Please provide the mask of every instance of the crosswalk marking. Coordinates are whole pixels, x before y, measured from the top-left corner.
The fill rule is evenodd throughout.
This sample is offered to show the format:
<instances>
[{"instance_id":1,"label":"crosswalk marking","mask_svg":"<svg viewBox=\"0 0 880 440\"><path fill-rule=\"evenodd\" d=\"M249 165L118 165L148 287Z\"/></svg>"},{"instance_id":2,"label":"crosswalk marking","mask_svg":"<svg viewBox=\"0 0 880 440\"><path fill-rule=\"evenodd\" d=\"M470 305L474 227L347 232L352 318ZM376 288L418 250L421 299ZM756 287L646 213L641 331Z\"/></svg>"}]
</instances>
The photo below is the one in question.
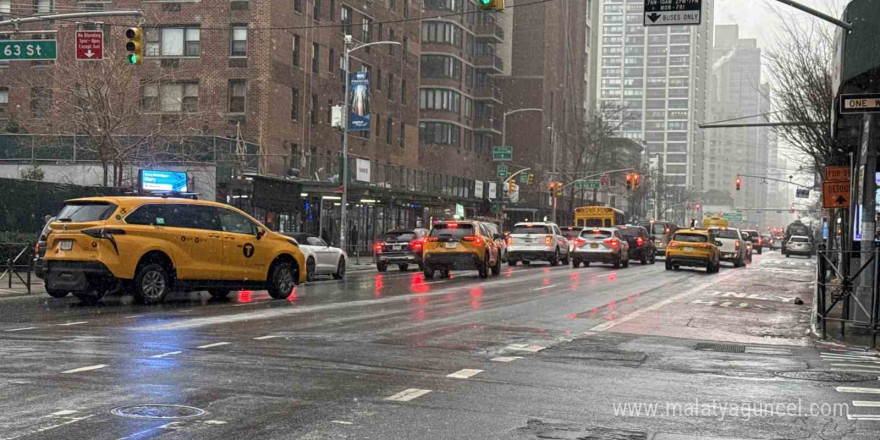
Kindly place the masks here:
<instances>
[{"instance_id":1,"label":"crosswalk marking","mask_svg":"<svg viewBox=\"0 0 880 440\"><path fill-rule=\"evenodd\" d=\"M880 372L880 365L875 365L877 366L872 365L856 364L830 364L830 366L835 367L852 367L862 369L878 369L878 372Z\"/></svg>"},{"instance_id":2,"label":"crosswalk marking","mask_svg":"<svg viewBox=\"0 0 880 440\"><path fill-rule=\"evenodd\" d=\"M395 394L384 399L390 401L399 401L404 402L409 401L431 392L431 390L420 389L410 388Z\"/></svg>"},{"instance_id":3,"label":"crosswalk marking","mask_svg":"<svg viewBox=\"0 0 880 440\"><path fill-rule=\"evenodd\" d=\"M445 376L449 378L454 378L465 379L469 378L484 371L485 370L473 369L463 369L449 375Z\"/></svg>"},{"instance_id":4,"label":"crosswalk marking","mask_svg":"<svg viewBox=\"0 0 880 440\"><path fill-rule=\"evenodd\" d=\"M171 351L173 352L169 352L161 354L150 356L150 358L162 358L175 355L180 354L183 352L181 351Z\"/></svg>"},{"instance_id":5,"label":"crosswalk marking","mask_svg":"<svg viewBox=\"0 0 880 440\"><path fill-rule=\"evenodd\" d=\"M836 391L843 393L863 393L876 394L880 394L880 388L853 387L840 386L836 387Z\"/></svg>"},{"instance_id":6,"label":"crosswalk marking","mask_svg":"<svg viewBox=\"0 0 880 440\"><path fill-rule=\"evenodd\" d=\"M880 401L854 401L853 400L852 405L858 407L880 407Z\"/></svg>"},{"instance_id":7,"label":"crosswalk marking","mask_svg":"<svg viewBox=\"0 0 880 440\"><path fill-rule=\"evenodd\" d=\"M856 414L847 414L847 420L876 421L880 421L880 415L866 414L862 415Z\"/></svg>"},{"instance_id":8,"label":"crosswalk marking","mask_svg":"<svg viewBox=\"0 0 880 440\"><path fill-rule=\"evenodd\" d=\"M492 358L491 361L499 362L503 362L508 363L506 362L511 362L518 359L522 359L524 357L518 356L497 356L499 357Z\"/></svg>"}]
</instances>

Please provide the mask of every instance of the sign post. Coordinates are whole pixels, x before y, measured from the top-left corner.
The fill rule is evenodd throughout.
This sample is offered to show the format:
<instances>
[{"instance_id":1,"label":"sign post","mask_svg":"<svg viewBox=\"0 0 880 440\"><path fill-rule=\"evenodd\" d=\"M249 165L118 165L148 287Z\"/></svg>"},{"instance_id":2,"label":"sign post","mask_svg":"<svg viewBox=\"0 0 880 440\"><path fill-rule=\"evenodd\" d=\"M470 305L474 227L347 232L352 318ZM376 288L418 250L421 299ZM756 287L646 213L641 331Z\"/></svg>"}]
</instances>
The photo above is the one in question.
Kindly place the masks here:
<instances>
[{"instance_id":1,"label":"sign post","mask_svg":"<svg viewBox=\"0 0 880 440\"><path fill-rule=\"evenodd\" d=\"M511 146L493 146L493 161L511 161L512 159L513 151Z\"/></svg>"},{"instance_id":2,"label":"sign post","mask_svg":"<svg viewBox=\"0 0 880 440\"><path fill-rule=\"evenodd\" d=\"M644 18L643 25L647 26L699 25L701 22L701 9L702 0L645 0L644 9Z\"/></svg>"},{"instance_id":3,"label":"sign post","mask_svg":"<svg viewBox=\"0 0 880 440\"><path fill-rule=\"evenodd\" d=\"M76 60L103 60L103 46L104 38L103 31L97 30L78 30L75 35L76 55Z\"/></svg>"}]
</instances>

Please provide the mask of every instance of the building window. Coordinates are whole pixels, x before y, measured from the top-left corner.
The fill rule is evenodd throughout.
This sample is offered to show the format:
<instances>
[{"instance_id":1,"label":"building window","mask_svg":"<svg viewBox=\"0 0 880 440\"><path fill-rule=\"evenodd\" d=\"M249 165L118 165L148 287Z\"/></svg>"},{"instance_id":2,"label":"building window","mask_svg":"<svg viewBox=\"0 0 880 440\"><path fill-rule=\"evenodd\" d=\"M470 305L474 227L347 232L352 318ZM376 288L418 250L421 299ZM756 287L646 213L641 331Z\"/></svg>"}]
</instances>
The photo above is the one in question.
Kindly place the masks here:
<instances>
[{"instance_id":1,"label":"building window","mask_svg":"<svg viewBox=\"0 0 880 440\"><path fill-rule=\"evenodd\" d=\"M292 54L292 65L297 67L300 66L300 35L293 35L292 44L293 53Z\"/></svg>"},{"instance_id":2,"label":"building window","mask_svg":"<svg viewBox=\"0 0 880 440\"><path fill-rule=\"evenodd\" d=\"M302 11L302 0L294 0L294 11L298 13L301 13Z\"/></svg>"},{"instance_id":3,"label":"building window","mask_svg":"<svg viewBox=\"0 0 880 440\"><path fill-rule=\"evenodd\" d=\"M291 120L295 121L299 121L300 117L300 106L301 108L299 90L296 88L292 88L291 93L291 105L290 114Z\"/></svg>"},{"instance_id":4,"label":"building window","mask_svg":"<svg viewBox=\"0 0 880 440\"><path fill-rule=\"evenodd\" d=\"M312 68L312 72L317 73L319 72L320 53L320 49L318 43L313 43L313 47Z\"/></svg>"},{"instance_id":5,"label":"building window","mask_svg":"<svg viewBox=\"0 0 880 440\"><path fill-rule=\"evenodd\" d=\"M245 113L246 107L246 92L247 84L245 79L231 79L229 82L229 113Z\"/></svg>"},{"instance_id":6,"label":"building window","mask_svg":"<svg viewBox=\"0 0 880 440\"><path fill-rule=\"evenodd\" d=\"M0 14L9 15L11 12L11 0L0 0Z\"/></svg>"},{"instance_id":7,"label":"building window","mask_svg":"<svg viewBox=\"0 0 880 440\"><path fill-rule=\"evenodd\" d=\"M143 110L149 111L170 112L194 112L198 111L199 86L198 83L152 83L152 84L143 84L141 105Z\"/></svg>"},{"instance_id":8,"label":"building window","mask_svg":"<svg viewBox=\"0 0 880 440\"><path fill-rule=\"evenodd\" d=\"M406 104L406 81L402 79L401 84L401 92L400 101L402 104Z\"/></svg>"},{"instance_id":9,"label":"building window","mask_svg":"<svg viewBox=\"0 0 880 440\"><path fill-rule=\"evenodd\" d=\"M31 90L31 110L34 117L42 117L47 116L53 105L53 89L46 87L33 87Z\"/></svg>"},{"instance_id":10,"label":"building window","mask_svg":"<svg viewBox=\"0 0 880 440\"><path fill-rule=\"evenodd\" d=\"M381 119L380 114L377 113L373 116L375 116L376 138L380 137L381 127Z\"/></svg>"},{"instance_id":11,"label":"building window","mask_svg":"<svg viewBox=\"0 0 880 440\"><path fill-rule=\"evenodd\" d=\"M0 119L4 120L9 118L8 97L8 91L9 91L8 87L0 87Z\"/></svg>"},{"instance_id":12,"label":"building window","mask_svg":"<svg viewBox=\"0 0 880 440\"><path fill-rule=\"evenodd\" d=\"M147 28L145 38L145 55L148 57L196 57L200 56L200 28Z\"/></svg>"},{"instance_id":13,"label":"building window","mask_svg":"<svg viewBox=\"0 0 880 440\"><path fill-rule=\"evenodd\" d=\"M321 0L313 0L313 20L316 21L320 21L321 13Z\"/></svg>"},{"instance_id":14,"label":"building window","mask_svg":"<svg viewBox=\"0 0 880 440\"><path fill-rule=\"evenodd\" d=\"M451 112L456 114L460 114L460 109L461 95L456 91L448 89L420 89L419 104L421 110L439 110ZM465 117L470 117L470 109L465 109Z\"/></svg>"},{"instance_id":15,"label":"building window","mask_svg":"<svg viewBox=\"0 0 880 440\"><path fill-rule=\"evenodd\" d=\"M247 57L247 28L243 25L233 25L231 30L231 34L230 57Z\"/></svg>"},{"instance_id":16,"label":"building window","mask_svg":"<svg viewBox=\"0 0 880 440\"><path fill-rule=\"evenodd\" d=\"M317 118L318 110L318 97L316 93L311 95L310 118L310 123L315 126L318 122L318 116Z\"/></svg>"},{"instance_id":17,"label":"building window","mask_svg":"<svg viewBox=\"0 0 880 440\"><path fill-rule=\"evenodd\" d=\"M428 10L437 11L461 12L462 1L460 0L424 0L424 9ZM470 2L464 2L467 3L470 7ZM468 14L469 17L473 14Z\"/></svg>"},{"instance_id":18,"label":"building window","mask_svg":"<svg viewBox=\"0 0 880 440\"><path fill-rule=\"evenodd\" d=\"M332 100L328 100L327 104L326 113L326 121L328 125L330 125L332 121L332 109L333 105Z\"/></svg>"},{"instance_id":19,"label":"building window","mask_svg":"<svg viewBox=\"0 0 880 440\"><path fill-rule=\"evenodd\" d=\"M404 147L405 143L405 124L402 120L400 123L400 128L399 143L400 147Z\"/></svg>"},{"instance_id":20,"label":"building window","mask_svg":"<svg viewBox=\"0 0 880 440\"><path fill-rule=\"evenodd\" d=\"M460 146L460 127L452 124L439 122L420 122L420 142L423 144Z\"/></svg>"},{"instance_id":21,"label":"building window","mask_svg":"<svg viewBox=\"0 0 880 440\"><path fill-rule=\"evenodd\" d=\"M34 10L35 14L47 14L53 12L54 8L54 0L34 0Z\"/></svg>"},{"instance_id":22,"label":"building window","mask_svg":"<svg viewBox=\"0 0 880 440\"><path fill-rule=\"evenodd\" d=\"M394 99L393 98L393 89L394 75L392 74L388 74L387 77L388 77L387 92L387 98L390 100Z\"/></svg>"},{"instance_id":23,"label":"building window","mask_svg":"<svg viewBox=\"0 0 880 440\"><path fill-rule=\"evenodd\" d=\"M448 78L460 81L461 77L462 64L461 61L454 57L442 55L423 55L421 58L421 78Z\"/></svg>"},{"instance_id":24,"label":"building window","mask_svg":"<svg viewBox=\"0 0 880 440\"><path fill-rule=\"evenodd\" d=\"M390 118L386 118L386 143L390 145L392 142L392 130L393 120L389 117Z\"/></svg>"},{"instance_id":25,"label":"building window","mask_svg":"<svg viewBox=\"0 0 880 440\"><path fill-rule=\"evenodd\" d=\"M382 87L382 72L381 68L377 68L377 76L375 80L375 82L377 89L381 91Z\"/></svg>"},{"instance_id":26,"label":"building window","mask_svg":"<svg viewBox=\"0 0 880 440\"><path fill-rule=\"evenodd\" d=\"M371 42L372 32L371 26L371 20L366 18L362 18L362 31L361 40L363 43L367 43Z\"/></svg>"},{"instance_id":27,"label":"building window","mask_svg":"<svg viewBox=\"0 0 880 440\"><path fill-rule=\"evenodd\" d=\"M335 9L335 0L330 0L329 7L329 14L328 12L329 21L332 22L334 21Z\"/></svg>"},{"instance_id":28,"label":"building window","mask_svg":"<svg viewBox=\"0 0 880 440\"><path fill-rule=\"evenodd\" d=\"M433 22L427 21L422 23L422 43L445 44L451 45L457 48L462 48L462 31L459 26L453 23L443 22Z\"/></svg>"},{"instance_id":29,"label":"building window","mask_svg":"<svg viewBox=\"0 0 880 440\"><path fill-rule=\"evenodd\" d=\"M336 57L335 56L335 52L333 48L329 49L328 66L328 72L332 75L334 70L334 66L333 64Z\"/></svg>"},{"instance_id":30,"label":"building window","mask_svg":"<svg viewBox=\"0 0 880 440\"><path fill-rule=\"evenodd\" d=\"M340 15L343 25L344 35L352 35L352 9L347 6L342 6L340 9Z\"/></svg>"},{"instance_id":31,"label":"building window","mask_svg":"<svg viewBox=\"0 0 880 440\"><path fill-rule=\"evenodd\" d=\"M389 41L396 41L395 38L395 33L393 29L389 29ZM389 53L390 55L394 55L396 45L392 44L390 44L389 46L388 44Z\"/></svg>"}]
</instances>

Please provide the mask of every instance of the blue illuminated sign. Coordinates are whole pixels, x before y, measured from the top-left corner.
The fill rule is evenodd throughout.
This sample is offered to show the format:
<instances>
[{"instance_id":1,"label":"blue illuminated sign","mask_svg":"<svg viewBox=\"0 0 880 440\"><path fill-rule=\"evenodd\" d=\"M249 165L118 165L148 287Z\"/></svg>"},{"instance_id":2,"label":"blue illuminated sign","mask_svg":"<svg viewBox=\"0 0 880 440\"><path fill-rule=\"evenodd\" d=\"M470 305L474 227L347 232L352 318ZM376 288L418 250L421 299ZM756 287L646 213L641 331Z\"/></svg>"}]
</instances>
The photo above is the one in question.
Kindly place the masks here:
<instances>
[{"instance_id":1,"label":"blue illuminated sign","mask_svg":"<svg viewBox=\"0 0 880 440\"><path fill-rule=\"evenodd\" d=\"M174 192L188 192L187 179L187 172L164 171L140 169L139 174L140 191Z\"/></svg>"}]
</instances>

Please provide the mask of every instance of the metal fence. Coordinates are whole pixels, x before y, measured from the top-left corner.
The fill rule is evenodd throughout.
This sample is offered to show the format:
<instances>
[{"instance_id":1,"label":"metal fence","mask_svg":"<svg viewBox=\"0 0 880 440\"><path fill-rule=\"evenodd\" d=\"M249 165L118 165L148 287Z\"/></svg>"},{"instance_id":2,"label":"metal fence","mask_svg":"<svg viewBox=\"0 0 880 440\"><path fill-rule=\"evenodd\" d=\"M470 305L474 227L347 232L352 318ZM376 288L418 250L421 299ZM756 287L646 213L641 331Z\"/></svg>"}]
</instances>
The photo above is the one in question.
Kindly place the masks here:
<instances>
[{"instance_id":1,"label":"metal fence","mask_svg":"<svg viewBox=\"0 0 880 440\"><path fill-rule=\"evenodd\" d=\"M0 282L6 279L7 288L12 289L15 277L26 288L27 293L31 293L34 266L33 255L34 243L0 243L0 253L5 256L3 263L3 271L0 275Z\"/></svg>"},{"instance_id":2,"label":"metal fence","mask_svg":"<svg viewBox=\"0 0 880 440\"><path fill-rule=\"evenodd\" d=\"M816 307L817 319L823 339L827 337L829 323L838 324L840 336L845 337L847 328L870 332L872 341L872 347L876 347L877 334L880 329L878 292L880 248L870 250L856 251L824 250L821 246L817 253L817 290Z\"/></svg>"}]
</instances>

